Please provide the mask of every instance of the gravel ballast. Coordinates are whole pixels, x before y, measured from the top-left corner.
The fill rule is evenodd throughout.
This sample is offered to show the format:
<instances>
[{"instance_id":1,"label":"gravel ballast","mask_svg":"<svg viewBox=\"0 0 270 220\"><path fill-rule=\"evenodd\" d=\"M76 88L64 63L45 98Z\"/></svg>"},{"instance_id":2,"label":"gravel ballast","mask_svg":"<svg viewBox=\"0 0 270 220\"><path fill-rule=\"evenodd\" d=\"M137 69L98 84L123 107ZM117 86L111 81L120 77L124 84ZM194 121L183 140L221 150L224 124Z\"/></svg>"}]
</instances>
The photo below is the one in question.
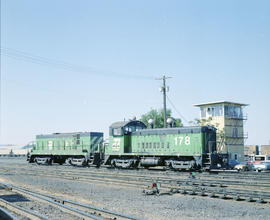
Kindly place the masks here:
<instances>
[{"instance_id":1,"label":"gravel ballast","mask_svg":"<svg viewBox=\"0 0 270 220\"><path fill-rule=\"evenodd\" d=\"M238 202L231 200L224 200L205 197L185 195L180 194L155 196L156 195L148 196L142 194L142 187L137 188L107 183L107 184L95 182L91 183L82 182L78 180L67 180L59 178L44 177L35 175L24 175L22 170L20 173L20 167L25 167L26 161L20 158L16 159L0 158L0 165L2 169L7 168L5 172L1 171L0 176L0 181L22 187L30 188L36 191L49 193L53 195L103 208L144 219L203 219L267 219L270 215L270 208L269 204L263 204L243 202ZM48 167L48 172L54 169L54 166ZM13 171L9 173L8 170L14 167ZM34 168L29 163L27 166Z\"/></svg>"}]
</instances>

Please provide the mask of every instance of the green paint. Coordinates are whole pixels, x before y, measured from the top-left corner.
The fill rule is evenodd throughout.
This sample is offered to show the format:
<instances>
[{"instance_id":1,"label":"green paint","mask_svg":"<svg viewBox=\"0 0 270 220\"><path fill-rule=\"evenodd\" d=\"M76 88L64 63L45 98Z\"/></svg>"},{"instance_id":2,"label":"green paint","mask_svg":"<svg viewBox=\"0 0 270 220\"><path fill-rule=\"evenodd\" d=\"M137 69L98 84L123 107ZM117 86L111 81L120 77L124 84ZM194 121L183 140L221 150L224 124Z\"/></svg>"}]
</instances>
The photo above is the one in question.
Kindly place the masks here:
<instances>
[{"instance_id":1,"label":"green paint","mask_svg":"<svg viewBox=\"0 0 270 220\"><path fill-rule=\"evenodd\" d=\"M201 155L204 151L204 145L205 140L204 133L187 133L185 134L174 134L152 135L130 135L120 136L114 137L110 135L109 146L105 153L111 155L121 155L125 154L134 155L156 155L187 156L192 156Z\"/></svg>"},{"instance_id":2,"label":"green paint","mask_svg":"<svg viewBox=\"0 0 270 220\"><path fill-rule=\"evenodd\" d=\"M43 135L38 135L36 138L36 145L33 149L32 155L76 155L84 156L88 155L93 152L98 152L100 145L103 141L103 133L89 132L82 133L78 132L79 133L69 133L64 136L66 137L60 136L63 134Z\"/></svg>"}]
</instances>

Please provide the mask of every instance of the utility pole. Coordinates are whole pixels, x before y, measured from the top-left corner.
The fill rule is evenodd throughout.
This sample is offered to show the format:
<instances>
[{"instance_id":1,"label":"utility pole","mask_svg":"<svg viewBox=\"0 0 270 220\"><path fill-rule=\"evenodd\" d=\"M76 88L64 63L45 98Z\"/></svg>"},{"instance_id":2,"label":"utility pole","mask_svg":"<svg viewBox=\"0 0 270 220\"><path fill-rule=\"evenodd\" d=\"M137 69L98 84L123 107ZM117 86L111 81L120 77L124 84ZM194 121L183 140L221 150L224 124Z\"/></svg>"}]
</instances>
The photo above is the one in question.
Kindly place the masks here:
<instances>
[{"instance_id":1,"label":"utility pole","mask_svg":"<svg viewBox=\"0 0 270 220\"><path fill-rule=\"evenodd\" d=\"M166 110L166 92L168 91L168 87L166 87L166 79L173 78L171 77L166 77L164 74L162 78L156 78L156 80L163 80L163 86L160 88L162 93L163 93L163 100L164 116L164 128L168 127L167 126Z\"/></svg>"}]
</instances>

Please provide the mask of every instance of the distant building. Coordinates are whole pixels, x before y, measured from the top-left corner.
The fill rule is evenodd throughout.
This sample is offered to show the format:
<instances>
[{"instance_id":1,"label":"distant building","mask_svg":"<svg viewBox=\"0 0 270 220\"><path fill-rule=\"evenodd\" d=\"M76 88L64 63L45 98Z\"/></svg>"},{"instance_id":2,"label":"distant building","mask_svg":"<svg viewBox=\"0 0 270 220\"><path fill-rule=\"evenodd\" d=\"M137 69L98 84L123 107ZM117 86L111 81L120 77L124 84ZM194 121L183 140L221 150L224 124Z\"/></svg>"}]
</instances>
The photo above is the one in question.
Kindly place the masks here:
<instances>
[{"instance_id":1,"label":"distant building","mask_svg":"<svg viewBox=\"0 0 270 220\"><path fill-rule=\"evenodd\" d=\"M244 148L244 152L245 156L252 155L252 154L255 155L270 155L270 145L260 145L262 146L256 145L246 145Z\"/></svg>"},{"instance_id":2,"label":"distant building","mask_svg":"<svg viewBox=\"0 0 270 220\"><path fill-rule=\"evenodd\" d=\"M259 155L259 146L257 145L245 145L244 148L244 154L245 156L252 155Z\"/></svg>"},{"instance_id":3,"label":"distant building","mask_svg":"<svg viewBox=\"0 0 270 220\"><path fill-rule=\"evenodd\" d=\"M29 142L27 145L26 145L21 148L22 149L30 149L30 150L35 146L36 142L34 141Z\"/></svg>"},{"instance_id":4,"label":"distant building","mask_svg":"<svg viewBox=\"0 0 270 220\"><path fill-rule=\"evenodd\" d=\"M270 145L261 145L260 150L260 154L263 155L270 155Z\"/></svg>"},{"instance_id":5,"label":"distant building","mask_svg":"<svg viewBox=\"0 0 270 220\"><path fill-rule=\"evenodd\" d=\"M0 148L0 157L22 157L27 156L27 154L30 150L31 149L27 149L13 148Z\"/></svg>"},{"instance_id":6,"label":"distant building","mask_svg":"<svg viewBox=\"0 0 270 220\"><path fill-rule=\"evenodd\" d=\"M246 161L253 161L255 156L255 155L259 155L260 153L260 147L257 145L245 145L244 148L244 156Z\"/></svg>"},{"instance_id":7,"label":"distant building","mask_svg":"<svg viewBox=\"0 0 270 220\"><path fill-rule=\"evenodd\" d=\"M229 153L230 159L236 159L234 160L244 161L244 141L247 137L247 134L244 133L243 121L247 119L247 117L243 115L243 107L248 106L247 104L238 103L225 101L220 101L216 102L212 102L193 105L200 108L200 121L202 125L211 125L217 128L217 151L223 153Z\"/></svg>"}]
</instances>

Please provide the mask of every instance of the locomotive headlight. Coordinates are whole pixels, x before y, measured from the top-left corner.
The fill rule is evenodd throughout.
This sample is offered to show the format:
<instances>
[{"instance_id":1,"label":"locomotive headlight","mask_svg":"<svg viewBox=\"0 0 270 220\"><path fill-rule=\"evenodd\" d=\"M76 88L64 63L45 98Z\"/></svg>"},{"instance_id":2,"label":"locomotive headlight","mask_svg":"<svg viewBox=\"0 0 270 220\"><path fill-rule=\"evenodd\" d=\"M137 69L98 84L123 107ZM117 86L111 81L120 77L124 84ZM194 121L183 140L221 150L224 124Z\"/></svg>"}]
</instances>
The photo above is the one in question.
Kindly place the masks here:
<instances>
[{"instance_id":1,"label":"locomotive headlight","mask_svg":"<svg viewBox=\"0 0 270 220\"><path fill-rule=\"evenodd\" d=\"M167 122L170 126L171 127L172 127L173 121L173 119L172 118L168 118L167 121Z\"/></svg>"},{"instance_id":2,"label":"locomotive headlight","mask_svg":"<svg viewBox=\"0 0 270 220\"><path fill-rule=\"evenodd\" d=\"M173 120L172 118L168 118L167 121L168 124L170 124L174 121Z\"/></svg>"},{"instance_id":3,"label":"locomotive headlight","mask_svg":"<svg viewBox=\"0 0 270 220\"><path fill-rule=\"evenodd\" d=\"M154 122L153 119L149 119L148 122L148 123L153 130L153 126Z\"/></svg>"}]
</instances>

